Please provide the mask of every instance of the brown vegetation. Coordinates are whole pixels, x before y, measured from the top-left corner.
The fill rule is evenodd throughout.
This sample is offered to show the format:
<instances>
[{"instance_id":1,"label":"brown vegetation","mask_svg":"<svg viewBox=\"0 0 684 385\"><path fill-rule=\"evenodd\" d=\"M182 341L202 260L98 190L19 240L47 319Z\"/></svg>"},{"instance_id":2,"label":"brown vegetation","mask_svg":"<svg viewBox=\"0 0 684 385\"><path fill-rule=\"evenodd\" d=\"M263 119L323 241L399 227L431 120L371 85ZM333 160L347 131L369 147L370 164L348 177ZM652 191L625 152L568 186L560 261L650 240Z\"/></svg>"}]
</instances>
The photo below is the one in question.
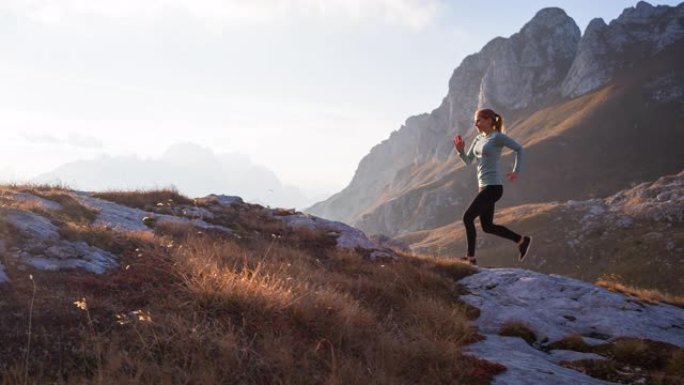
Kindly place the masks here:
<instances>
[{"instance_id":1,"label":"brown vegetation","mask_svg":"<svg viewBox=\"0 0 684 385\"><path fill-rule=\"evenodd\" d=\"M96 226L67 215L60 230L66 239L83 240L120 256L120 268L99 276L77 270L56 272L29 270L0 256L13 283L0 286L0 381L4 385L37 383L158 384L486 384L503 367L463 355L462 347L480 338L467 321L478 314L472 307L459 302L455 279L473 273L472 267L455 261L417 256L403 256L395 261L371 262L352 251L340 251L330 245L330 234L314 230L286 231L270 222L239 223L249 215L239 213L229 219L232 224L243 229L250 236L238 237L180 224L161 222L151 232L121 232ZM163 198L159 195L121 194L130 204L145 205ZM11 237L11 226L0 226L1 238Z\"/></svg>"},{"instance_id":2,"label":"brown vegetation","mask_svg":"<svg viewBox=\"0 0 684 385\"><path fill-rule=\"evenodd\" d=\"M94 193L92 196L142 210L152 211L156 208L171 207L182 204L193 205L193 200L181 194L174 188L164 188L162 189L143 190L133 191L111 191Z\"/></svg>"},{"instance_id":3,"label":"brown vegetation","mask_svg":"<svg viewBox=\"0 0 684 385\"><path fill-rule=\"evenodd\" d=\"M639 339L623 338L604 344L592 346L583 341L581 337L574 335L550 345L548 349L561 349L600 354L606 358L605 360L583 360L570 363L564 363L564 366L584 372L593 377L609 381L621 383L643 383L661 385L679 385L684 383L684 349L666 343Z\"/></svg>"},{"instance_id":4,"label":"brown vegetation","mask_svg":"<svg viewBox=\"0 0 684 385\"><path fill-rule=\"evenodd\" d=\"M607 289L611 291L633 296L649 303L665 303L684 308L684 296L678 296L653 289L647 289L630 286L620 282L620 278L614 275L604 275L595 282L596 285Z\"/></svg>"},{"instance_id":5,"label":"brown vegetation","mask_svg":"<svg viewBox=\"0 0 684 385\"><path fill-rule=\"evenodd\" d=\"M499 335L504 336L508 336L519 337L521 338L530 345L532 345L536 342L537 338L534 332L529 325L523 322L519 321L508 321L502 325L499 331Z\"/></svg>"}]
</instances>

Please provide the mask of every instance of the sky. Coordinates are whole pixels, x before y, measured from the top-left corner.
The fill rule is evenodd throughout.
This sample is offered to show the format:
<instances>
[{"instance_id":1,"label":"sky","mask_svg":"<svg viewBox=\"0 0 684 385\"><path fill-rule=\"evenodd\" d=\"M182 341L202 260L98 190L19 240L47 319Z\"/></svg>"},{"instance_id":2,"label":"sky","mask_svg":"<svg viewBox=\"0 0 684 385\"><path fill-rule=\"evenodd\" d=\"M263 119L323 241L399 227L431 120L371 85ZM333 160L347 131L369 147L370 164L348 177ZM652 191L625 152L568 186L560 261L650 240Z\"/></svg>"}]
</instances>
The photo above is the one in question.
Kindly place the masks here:
<instances>
[{"instance_id":1,"label":"sky","mask_svg":"<svg viewBox=\"0 0 684 385\"><path fill-rule=\"evenodd\" d=\"M542 7L561 6L576 21L582 32L591 19L601 16L607 23L637 1L607 0L508 1L450 0L0 0L0 149L0 181L23 182L69 162L106 156L121 156L157 159L173 144L192 142L217 154L238 154L272 171L284 184L297 187L312 200L323 198L344 188L350 181L362 157L404 123L409 116L432 111L447 93L449 76L465 56L479 51L493 37L515 34ZM650 3L676 5L677 0Z\"/></svg>"}]
</instances>

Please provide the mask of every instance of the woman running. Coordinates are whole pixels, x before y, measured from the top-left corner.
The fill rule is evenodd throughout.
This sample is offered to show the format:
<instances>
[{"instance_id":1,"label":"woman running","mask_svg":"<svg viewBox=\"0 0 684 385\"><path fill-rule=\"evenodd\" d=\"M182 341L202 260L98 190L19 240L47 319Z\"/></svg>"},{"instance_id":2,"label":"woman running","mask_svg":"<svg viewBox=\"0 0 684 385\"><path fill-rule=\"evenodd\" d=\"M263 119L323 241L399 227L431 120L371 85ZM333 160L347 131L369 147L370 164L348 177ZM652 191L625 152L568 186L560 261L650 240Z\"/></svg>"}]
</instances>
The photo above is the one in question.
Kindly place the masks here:
<instances>
[{"instance_id":1,"label":"woman running","mask_svg":"<svg viewBox=\"0 0 684 385\"><path fill-rule=\"evenodd\" d=\"M513 182L517 179L521 168L523 157L522 146L509 137L502 133L503 127L503 119L499 114L490 109L480 109L475 115L475 125L479 133L474 139L468 151L464 153L465 143L460 135L456 135L453 141L461 159L468 165L476 158L478 159L477 174L478 178L479 192L465 212L463 218L466 231L467 243L467 254L463 259L472 264L477 265L475 254L476 231L474 224L475 218L479 216L483 231L505 238L517 243L519 251L519 261L523 261L527 254L531 243L531 237L520 235L503 226L493 223L495 204L502 196L503 192L502 179L499 172L499 162L503 147L507 147L515 151L516 155L513 171L507 175L509 180Z\"/></svg>"}]
</instances>

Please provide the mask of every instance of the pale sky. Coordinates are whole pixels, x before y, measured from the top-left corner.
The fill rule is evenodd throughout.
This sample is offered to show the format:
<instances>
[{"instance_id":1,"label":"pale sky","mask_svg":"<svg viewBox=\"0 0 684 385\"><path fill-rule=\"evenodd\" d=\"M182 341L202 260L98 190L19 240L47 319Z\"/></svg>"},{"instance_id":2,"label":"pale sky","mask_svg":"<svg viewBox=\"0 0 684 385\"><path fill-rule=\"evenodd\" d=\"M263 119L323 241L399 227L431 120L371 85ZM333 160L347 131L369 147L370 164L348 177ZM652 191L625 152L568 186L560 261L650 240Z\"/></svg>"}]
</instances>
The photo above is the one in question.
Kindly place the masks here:
<instances>
[{"instance_id":1,"label":"pale sky","mask_svg":"<svg viewBox=\"0 0 684 385\"><path fill-rule=\"evenodd\" d=\"M181 142L197 143L219 153L241 153L274 172L283 183L296 186L311 196L337 192L348 184L361 158L412 115L429 112L438 106L447 92L448 78L466 55L474 53L496 36L509 36L519 30L541 7L560 6L576 21L582 31L593 17L602 17L607 23L637 1L607 0L509 1L367 0L0 0L0 130L4 134L0 147L0 180L23 181L73 160L122 155L157 158L171 145ZM650 3L676 5L677 0Z\"/></svg>"}]
</instances>

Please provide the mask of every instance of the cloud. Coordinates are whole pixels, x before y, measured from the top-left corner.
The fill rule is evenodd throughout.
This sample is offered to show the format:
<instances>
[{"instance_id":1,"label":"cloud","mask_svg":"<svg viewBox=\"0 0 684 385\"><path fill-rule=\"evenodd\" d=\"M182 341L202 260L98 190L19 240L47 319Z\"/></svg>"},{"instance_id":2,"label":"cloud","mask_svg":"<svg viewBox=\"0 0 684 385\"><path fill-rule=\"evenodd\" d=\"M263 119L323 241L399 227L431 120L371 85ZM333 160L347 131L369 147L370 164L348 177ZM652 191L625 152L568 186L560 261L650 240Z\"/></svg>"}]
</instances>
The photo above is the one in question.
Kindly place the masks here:
<instances>
[{"instance_id":1,"label":"cloud","mask_svg":"<svg viewBox=\"0 0 684 385\"><path fill-rule=\"evenodd\" d=\"M65 138L46 133L23 133L22 136L29 142L34 145L40 145L44 144L49 145L60 145L65 144L73 147L89 149L98 149L103 147L103 144L101 140L93 136L76 133L69 133Z\"/></svg>"},{"instance_id":2,"label":"cloud","mask_svg":"<svg viewBox=\"0 0 684 385\"><path fill-rule=\"evenodd\" d=\"M23 133L22 136L32 144L58 144L62 142L62 140L53 135L49 134L39 133Z\"/></svg>"},{"instance_id":3,"label":"cloud","mask_svg":"<svg viewBox=\"0 0 684 385\"><path fill-rule=\"evenodd\" d=\"M185 11L196 17L216 22L235 24L258 24L294 18L321 19L356 22L365 21L378 21L388 24L417 29L421 29L430 23L440 10L440 0L254 0L250 1L238 0L165 0L149 1L127 0L10 0L0 4L0 9L8 9L35 20L46 22L57 22L73 15L93 14L111 17L157 17L169 11Z\"/></svg>"},{"instance_id":4,"label":"cloud","mask_svg":"<svg viewBox=\"0 0 684 385\"><path fill-rule=\"evenodd\" d=\"M76 147L93 149L102 148L103 146L102 141L97 138L92 136L75 133L70 133L65 141L70 145Z\"/></svg>"}]
</instances>

